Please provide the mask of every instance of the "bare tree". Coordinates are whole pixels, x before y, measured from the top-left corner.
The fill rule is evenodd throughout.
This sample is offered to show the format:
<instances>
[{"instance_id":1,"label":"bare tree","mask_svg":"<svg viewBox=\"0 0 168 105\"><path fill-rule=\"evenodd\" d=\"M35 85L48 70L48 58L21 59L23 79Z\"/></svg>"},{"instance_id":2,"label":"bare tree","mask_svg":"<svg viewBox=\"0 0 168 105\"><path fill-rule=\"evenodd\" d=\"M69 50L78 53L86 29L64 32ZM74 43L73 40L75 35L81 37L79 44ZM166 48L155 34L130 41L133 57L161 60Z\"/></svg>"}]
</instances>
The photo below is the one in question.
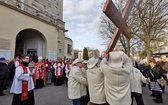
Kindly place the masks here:
<instances>
[{"instance_id":1,"label":"bare tree","mask_svg":"<svg viewBox=\"0 0 168 105\"><path fill-rule=\"evenodd\" d=\"M116 28L114 24L103 14L100 18L101 18L101 23L99 29L100 36L103 40L104 38L105 43L103 44L108 44L112 38L112 34L113 35Z\"/></svg>"},{"instance_id":2,"label":"bare tree","mask_svg":"<svg viewBox=\"0 0 168 105\"><path fill-rule=\"evenodd\" d=\"M167 18L168 12L168 1L166 0L138 0L135 5L130 18L133 22L132 23L134 24L130 24L131 27L134 35L135 35L141 40L144 42L145 49L147 54L147 59L149 60L151 57L152 50L157 47L157 43L155 42L161 41L159 42L163 41L163 40L165 36L165 30L168 20L168 16Z\"/></svg>"},{"instance_id":3,"label":"bare tree","mask_svg":"<svg viewBox=\"0 0 168 105\"><path fill-rule=\"evenodd\" d=\"M133 33L132 35L132 39L130 41L126 39L124 35L121 35L120 39L119 37L119 40L123 47L125 51L129 53L129 49L134 45L141 43L145 48L144 48L147 54L147 59L149 60L151 57L152 50L158 46L158 40L159 42L163 41L166 34L165 31L166 26L168 22L168 0L137 0L127 22L131 28ZM102 16L104 17L101 17L100 33L103 39L105 39L108 43L111 39L115 29L115 27L111 21L106 17ZM121 12L123 9L124 0L119 0L118 2L114 2L119 4L117 6ZM104 29L104 30L102 29L103 27Z\"/></svg>"},{"instance_id":4,"label":"bare tree","mask_svg":"<svg viewBox=\"0 0 168 105\"><path fill-rule=\"evenodd\" d=\"M110 40L111 40L113 35L116 28L116 27L110 19L109 19L103 14L101 18L101 23L99 29L100 37L105 40L105 44L109 44ZM131 46L130 44L130 40L128 40L122 33L119 38L119 42L122 46L124 50L124 52L128 55L130 55L130 48L134 46L137 42L138 40L138 42L141 41L137 38L133 37L131 42ZM126 2L126 0L116 0L114 1L116 6L121 14L122 14L122 12L125 6Z\"/></svg>"}]
</instances>

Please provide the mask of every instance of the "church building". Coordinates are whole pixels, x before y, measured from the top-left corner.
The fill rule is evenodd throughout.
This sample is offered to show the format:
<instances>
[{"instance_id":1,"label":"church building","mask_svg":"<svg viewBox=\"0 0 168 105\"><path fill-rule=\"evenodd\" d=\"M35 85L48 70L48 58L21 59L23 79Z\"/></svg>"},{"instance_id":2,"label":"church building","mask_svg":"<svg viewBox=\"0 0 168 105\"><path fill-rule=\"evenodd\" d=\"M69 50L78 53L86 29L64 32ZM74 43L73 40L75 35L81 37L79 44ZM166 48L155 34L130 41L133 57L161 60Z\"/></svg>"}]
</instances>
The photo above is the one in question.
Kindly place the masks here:
<instances>
[{"instance_id":1,"label":"church building","mask_svg":"<svg viewBox=\"0 0 168 105\"><path fill-rule=\"evenodd\" d=\"M68 57L71 58L72 56L73 42L70 38L66 37L65 32L69 31L65 29L65 23L63 20L63 0L0 0L0 24L0 56L3 56L10 60L11 59L13 59L16 55L23 54L36 54L40 56L54 60L58 57L64 59Z\"/></svg>"}]
</instances>

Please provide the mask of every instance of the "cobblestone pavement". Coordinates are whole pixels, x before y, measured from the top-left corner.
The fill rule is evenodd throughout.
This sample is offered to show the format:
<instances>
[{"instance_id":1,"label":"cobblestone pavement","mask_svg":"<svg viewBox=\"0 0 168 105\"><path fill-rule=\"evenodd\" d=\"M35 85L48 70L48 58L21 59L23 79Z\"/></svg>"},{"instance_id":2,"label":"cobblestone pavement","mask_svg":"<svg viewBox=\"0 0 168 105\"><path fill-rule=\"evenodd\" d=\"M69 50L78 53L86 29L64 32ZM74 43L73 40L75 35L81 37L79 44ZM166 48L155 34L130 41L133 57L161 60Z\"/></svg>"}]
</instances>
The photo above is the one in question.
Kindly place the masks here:
<instances>
[{"instance_id":1,"label":"cobblestone pavement","mask_svg":"<svg viewBox=\"0 0 168 105\"><path fill-rule=\"evenodd\" d=\"M41 89L35 89L34 92L35 96L35 100L36 104L34 105L72 105L71 100L68 99L67 94L67 89L65 85L61 86L48 85L46 86ZM148 87L143 87L143 97L145 105L168 105L168 87L166 87L166 90L164 94L163 92L163 104L158 104L154 103L152 99L154 98L150 96L150 91L146 88ZM11 103L13 95L9 93L9 89L8 89L3 92L7 95L5 96L0 96L0 105L11 105ZM136 105L136 103L134 100L134 105Z\"/></svg>"}]
</instances>

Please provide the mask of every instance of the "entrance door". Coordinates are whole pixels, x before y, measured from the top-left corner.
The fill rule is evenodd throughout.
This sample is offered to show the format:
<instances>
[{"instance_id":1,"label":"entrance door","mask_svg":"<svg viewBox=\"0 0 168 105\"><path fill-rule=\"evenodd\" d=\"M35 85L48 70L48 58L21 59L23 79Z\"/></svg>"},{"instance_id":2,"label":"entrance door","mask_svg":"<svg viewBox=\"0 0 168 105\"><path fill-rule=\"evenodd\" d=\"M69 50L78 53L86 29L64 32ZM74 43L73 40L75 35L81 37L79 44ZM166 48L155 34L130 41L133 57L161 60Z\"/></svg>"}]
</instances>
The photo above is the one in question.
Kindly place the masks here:
<instances>
[{"instance_id":1,"label":"entrance door","mask_svg":"<svg viewBox=\"0 0 168 105\"><path fill-rule=\"evenodd\" d=\"M18 33L16 40L15 53L15 57L16 55L20 55L24 54L25 55L34 54L38 56L44 56L44 58L46 53L45 50L46 43L45 41L42 34L39 31L31 29L25 29L27 30L23 30Z\"/></svg>"},{"instance_id":2,"label":"entrance door","mask_svg":"<svg viewBox=\"0 0 168 105\"><path fill-rule=\"evenodd\" d=\"M27 55L32 54L37 54L37 49L28 49L27 51Z\"/></svg>"}]
</instances>

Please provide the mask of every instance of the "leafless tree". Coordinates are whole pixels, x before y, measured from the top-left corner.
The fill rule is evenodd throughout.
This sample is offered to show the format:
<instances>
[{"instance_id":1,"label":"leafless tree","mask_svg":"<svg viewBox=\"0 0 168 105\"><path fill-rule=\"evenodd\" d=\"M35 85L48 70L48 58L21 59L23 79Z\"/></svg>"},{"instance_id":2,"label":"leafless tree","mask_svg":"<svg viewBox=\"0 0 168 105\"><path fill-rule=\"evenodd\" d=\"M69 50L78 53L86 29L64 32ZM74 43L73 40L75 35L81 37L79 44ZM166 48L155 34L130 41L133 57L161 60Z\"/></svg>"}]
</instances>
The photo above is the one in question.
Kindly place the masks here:
<instances>
[{"instance_id":1,"label":"leafless tree","mask_svg":"<svg viewBox=\"0 0 168 105\"><path fill-rule=\"evenodd\" d=\"M129 52L128 49L129 49L134 45L141 43L141 45L143 45L145 50L147 54L147 59L149 60L151 57L152 50L158 46L157 43L159 41L163 41L166 34L165 31L166 26L168 22L168 0L137 0L135 4L127 22L131 28L133 33L131 41L128 40L127 41L124 35L122 35L119 39L119 40L125 50L125 51ZM116 27L113 24L107 17L103 16L102 15L101 19L100 32L102 38L109 42L109 40L111 40L113 34ZM114 2L119 4L115 5L118 7L120 11L122 11L124 6L125 0L120 0L117 2L118 1ZM131 45L129 45L130 43L131 42Z\"/></svg>"},{"instance_id":2,"label":"leafless tree","mask_svg":"<svg viewBox=\"0 0 168 105\"><path fill-rule=\"evenodd\" d=\"M110 40L111 40L113 35L116 28L116 27L110 19L103 14L102 13L101 20L101 24L99 29L100 37L105 40L105 44L109 44ZM119 42L122 46L126 54L127 53L129 56L130 54L130 48L137 44L137 42L139 42L141 41L137 38L133 37L130 45L130 40L128 40L122 33L119 38L118 44ZM126 0L116 0L114 1L116 6L121 14L122 14L122 12L125 6L126 2Z\"/></svg>"},{"instance_id":3,"label":"leafless tree","mask_svg":"<svg viewBox=\"0 0 168 105\"><path fill-rule=\"evenodd\" d=\"M145 49L147 54L147 57L148 61L151 57L151 54L153 49L156 48L157 44L158 41L162 42L165 36L165 29L168 22L168 0L138 0L135 4L134 8L130 17L134 22L131 23L134 23L130 25L132 29L134 35L135 35L141 40L144 42Z\"/></svg>"}]
</instances>

